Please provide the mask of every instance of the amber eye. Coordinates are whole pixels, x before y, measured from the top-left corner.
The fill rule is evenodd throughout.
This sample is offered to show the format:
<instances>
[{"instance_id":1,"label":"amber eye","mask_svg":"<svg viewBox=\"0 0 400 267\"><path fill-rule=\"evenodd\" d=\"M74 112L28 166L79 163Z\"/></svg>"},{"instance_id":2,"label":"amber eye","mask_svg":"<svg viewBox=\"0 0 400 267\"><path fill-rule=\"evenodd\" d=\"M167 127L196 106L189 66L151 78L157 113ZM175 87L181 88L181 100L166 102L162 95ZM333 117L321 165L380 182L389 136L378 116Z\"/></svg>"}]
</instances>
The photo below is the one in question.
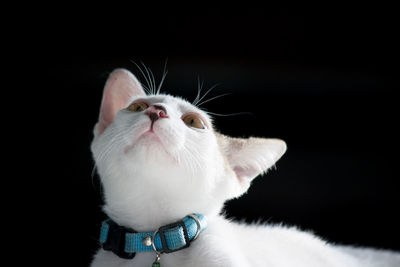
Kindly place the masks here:
<instances>
[{"instance_id":1,"label":"amber eye","mask_svg":"<svg viewBox=\"0 0 400 267\"><path fill-rule=\"evenodd\" d=\"M200 129L205 129L206 127L204 123L197 115L193 114L188 114L190 115L187 115L182 119L187 126Z\"/></svg>"},{"instance_id":2,"label":"amber eye","mask_svg":"<svg viewBox=\"0 0 400 267\"><path fill-rule=\"evenodd\" d=\"M130 111L135 112L140 112L148 108L148 105L146 103L142 102L136 102L129 105L127 109Z\"/></svg>"}]
</instances>

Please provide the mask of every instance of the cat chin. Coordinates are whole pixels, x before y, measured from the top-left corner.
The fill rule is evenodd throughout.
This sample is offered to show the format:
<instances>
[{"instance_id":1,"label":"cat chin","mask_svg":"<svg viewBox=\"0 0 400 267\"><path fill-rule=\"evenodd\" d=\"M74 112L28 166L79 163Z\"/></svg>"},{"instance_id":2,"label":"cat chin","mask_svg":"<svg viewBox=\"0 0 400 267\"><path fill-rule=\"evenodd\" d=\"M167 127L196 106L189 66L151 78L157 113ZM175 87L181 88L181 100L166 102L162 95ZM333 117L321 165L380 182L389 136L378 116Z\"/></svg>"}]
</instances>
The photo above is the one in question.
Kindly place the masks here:
<instances>
[{"instance_id":1,"label":"cat chin","mask_svg":"<svg viewBox=\"0 0 400 267\"><path fill-rule=\"evenodd\" d=\"M166 150L164 146L164 145L159 137L154 131L150 130L148 130L139 136L133 143L129 145L124 149L124 153L127 154L131 153L132 151L135 152L135 150L144 150L161 149Z\"/></svg>"},{"instance_id":2,"label":"cat chin","mask_svg":"<svg viewBox=\"0 0 400 267\"><path fill-rule=\"evenodd\" d=\"M178 164L176 156L174 156L166 146L155 133L147 132L140 137L132 144L127 146L124 150L124 156L131 157L135 158L135 161L145 161L147 165L148 163L155 162L157 165L163 162L172 163Z\"/></svg>"}]
</instances>

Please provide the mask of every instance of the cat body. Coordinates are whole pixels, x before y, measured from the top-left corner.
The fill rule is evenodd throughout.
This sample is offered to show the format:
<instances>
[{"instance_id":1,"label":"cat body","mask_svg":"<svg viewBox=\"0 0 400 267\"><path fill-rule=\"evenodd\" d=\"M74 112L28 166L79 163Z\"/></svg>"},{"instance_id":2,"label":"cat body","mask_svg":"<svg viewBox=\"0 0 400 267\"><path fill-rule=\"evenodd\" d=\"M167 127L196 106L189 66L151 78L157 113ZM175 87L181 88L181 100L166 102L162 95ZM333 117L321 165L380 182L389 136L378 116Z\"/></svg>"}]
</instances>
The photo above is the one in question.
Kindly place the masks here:
<instances>
[{"instance_id":1,"label":"cat body","mask_svg":"<svg viewBox=\"0 0 400 267\"><path fill-rule=\"evenodd\" d=\"M173 96L161 94L146 94L138 80L128 71L118 68L110 76L105 86L99 120L94 129L94 138L91 148L104 190L104 211L116 224L142 232L155 231L160 227L177 221L192 213L199 213L205 215L208 226L188 248L168 254L161 254L161 266L278 266L282 267L297 266L400 266L400 257L399 253L331 245L310 233L301 231L293 227L265 225L248 225L227 220L220 214L225 201L240 196L247 191L252 179L265 172L285 153L286 145L282 140L259 138L233 138L220 134L213 129L212 121L208 114L189 102ZM155 252L138 252L133 259L122 259L112 252L101 249L95 256L91 266L95 267L106 266L150 266L155 259Z\"/></svg>"},{"instance_id":2,"label":"cat body","mask_svg":"<svg viewBox=\"0 0 400 267\"><path fill-rule=\"evenodd\" d=\"M289 228L281 226L257 225L247 225L231 222L222 217L218 216L212 219L208 218L208 228L201 234L197 240L193 241L189 248L169 254L161 255L161 266L235 266L248 267L253 266L290 267L294 266L301 267L332 267L355 266L372 267L399 266L400 256L391 252L368 249L358 249L350 247L336 247L325 242L310 233L301 231L293 227ZM111 252L102 250L96 256L92 266L100 267L113 266L150 266L155 259L155 253L137 253L134 259L130 260L121 259Z\"/></svg>"}]
</instances>

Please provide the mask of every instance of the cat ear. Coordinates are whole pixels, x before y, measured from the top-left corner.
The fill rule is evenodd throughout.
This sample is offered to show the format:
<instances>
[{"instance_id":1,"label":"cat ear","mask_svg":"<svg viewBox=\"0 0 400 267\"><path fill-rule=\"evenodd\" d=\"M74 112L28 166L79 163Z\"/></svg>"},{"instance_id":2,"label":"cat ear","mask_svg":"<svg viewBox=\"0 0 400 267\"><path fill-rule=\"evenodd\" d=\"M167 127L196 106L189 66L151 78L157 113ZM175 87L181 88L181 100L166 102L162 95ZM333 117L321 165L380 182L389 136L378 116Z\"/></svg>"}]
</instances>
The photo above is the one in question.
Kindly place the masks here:
<instances>
[{"instance_id":1,"label":"cat ear","mask_svg":"<svg viewBox=\"0 0 400 267\"><path fill-rule=\"evenodd\" d=\"M259 175L265 172L276 163L279 158L286 152L286 144L283 140L277 139L253 138L241 139L243 138L234 138L223 136L223 150L229 165L233 171L240 186L236 188L235 197L242 195L249 187L252 180Z\"/></svg>"},{"instance_id":2,"label":"cat ear","mask_svg":"<svg viewBox=\"0 0 400 267\"><path fill-rule=\"evenodd\" d=\"M120 110L124 108L129 104L133 97L142 95L146 95L140 83L132 73L125 69L116 69L109 75L104 89L102 102L101 104L99 120L95 127L94 132L95 136L100 135L114 120L116 113Z\"/></svg>"}]
</instances>

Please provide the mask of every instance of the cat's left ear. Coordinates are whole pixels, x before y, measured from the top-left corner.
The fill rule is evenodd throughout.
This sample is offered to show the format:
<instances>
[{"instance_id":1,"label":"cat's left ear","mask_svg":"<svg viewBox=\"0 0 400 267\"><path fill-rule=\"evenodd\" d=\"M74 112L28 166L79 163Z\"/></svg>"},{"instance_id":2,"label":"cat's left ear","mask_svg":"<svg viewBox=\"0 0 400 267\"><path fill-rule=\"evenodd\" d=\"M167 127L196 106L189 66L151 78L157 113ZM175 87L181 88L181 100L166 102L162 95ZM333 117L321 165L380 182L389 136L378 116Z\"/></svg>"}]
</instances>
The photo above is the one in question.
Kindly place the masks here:
<instances>
[{"instance_id":1,"label":"cat's left ear","mask_svg":"<svg viewBox=\"0 0 400 267\"><path fill-rule=\"evenodd\" d=\"M99 120L95 127L94 132L95 136L100 135L114 120L116 113L120 110L126 107L131 102L132 98L137 96L146 95L140 83L132 73L125 69L115 69L109 76L106 83L103 94L103 97L100 110Z\"/></svg>"},{"instance_id":2,"label":"cat's left ear","mask_svg":"<svg viewBox=\"0 0 400 267\"><path fill-rule=\"evenodd\" d=\"M277 161L286 151L286 144L283 140L277 139L255 138L235 138L224 136L220 136L223 151L230 167L233 171L236 177L235 183L238 183L239 187L235 186L237 192L232 192L235 198L246 192L249 187L252 180L259 175L265 173L270 167L274 165Z\"/></svg>"}]
</instances>

